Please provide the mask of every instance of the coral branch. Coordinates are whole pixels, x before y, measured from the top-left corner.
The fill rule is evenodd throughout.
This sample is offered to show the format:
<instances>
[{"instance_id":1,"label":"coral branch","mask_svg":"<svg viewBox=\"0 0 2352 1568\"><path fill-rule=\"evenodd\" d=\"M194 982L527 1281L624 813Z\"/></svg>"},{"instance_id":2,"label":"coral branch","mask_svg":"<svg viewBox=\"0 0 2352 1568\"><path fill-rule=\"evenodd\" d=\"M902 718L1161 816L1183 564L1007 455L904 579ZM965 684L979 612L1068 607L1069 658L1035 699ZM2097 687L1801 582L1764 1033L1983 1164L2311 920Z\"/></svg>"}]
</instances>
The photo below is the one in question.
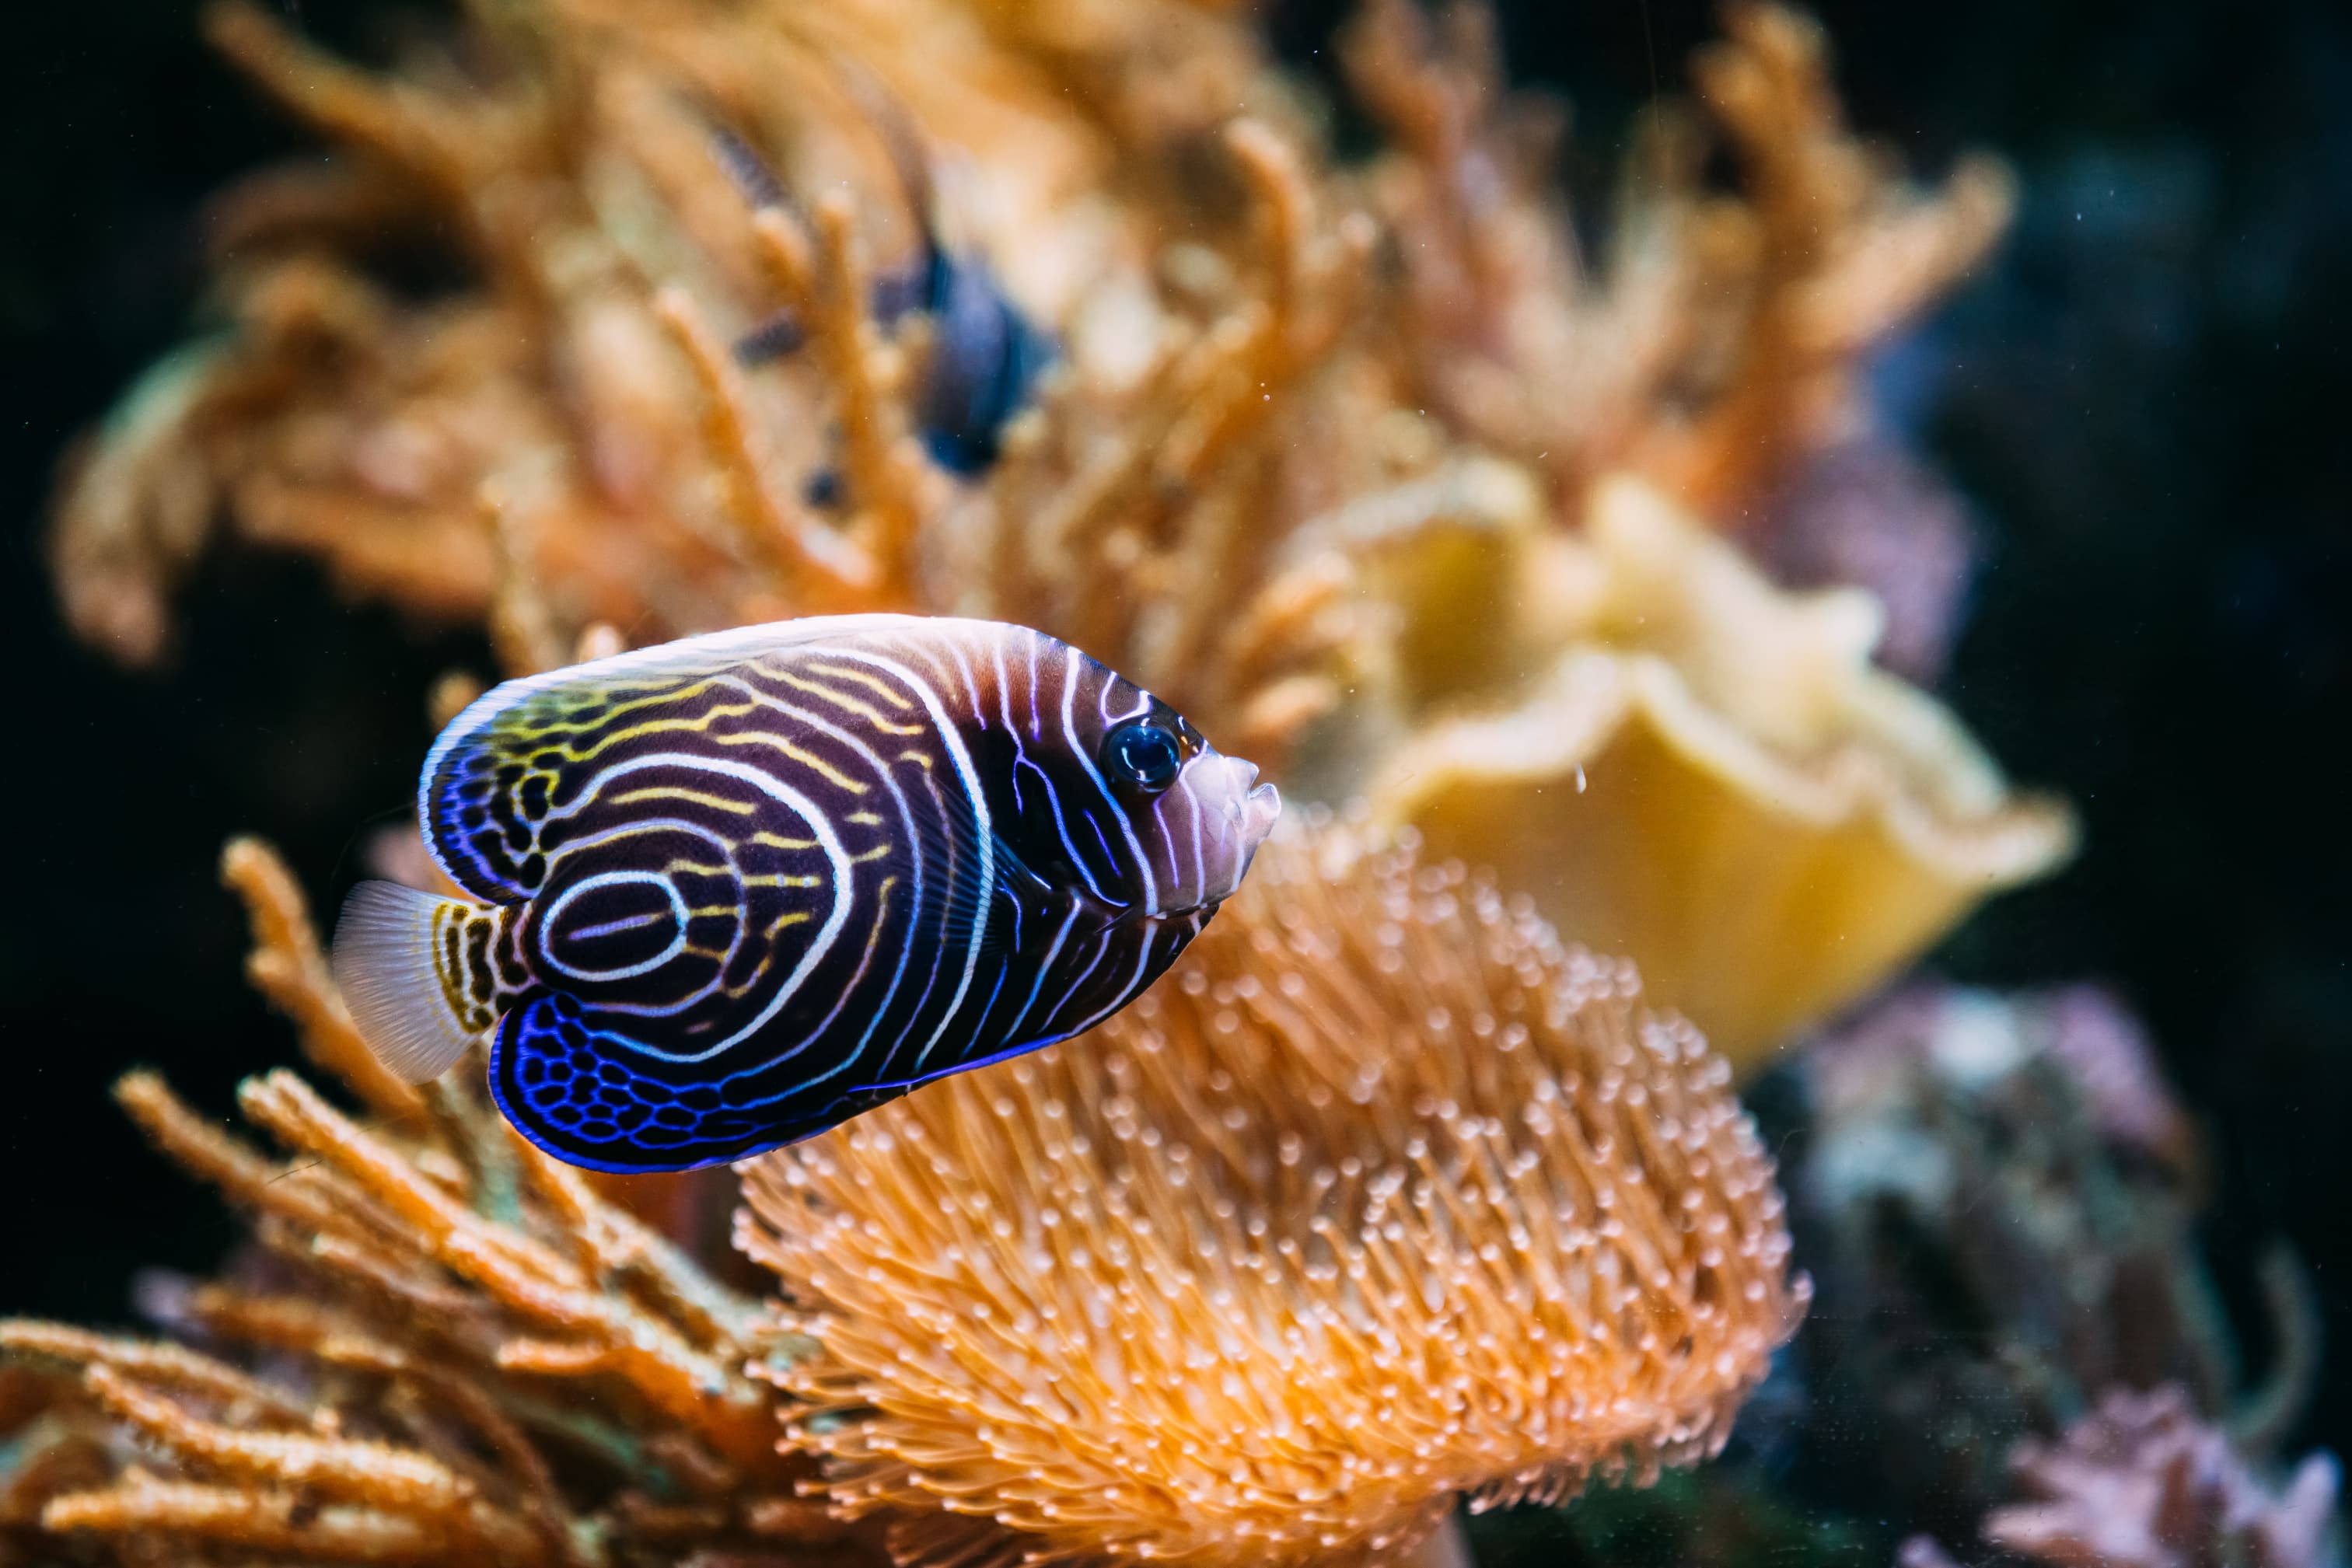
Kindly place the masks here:
<instances>
[{"instance_id":1,"label":"coral branch","mask_svg":"<svg viewBox=\"0 0 2352 1568\"><path fill-rule=\"evenodd\" d=\"M395 1564L425 1564L453 1560L448 1534L429 1523L372 1507L320 1503L299 1494L184 1482L143 1480L100 1490L70 1493L50 1500L40 1517L44 1529L62 1534L81 1531L121 1537L219 1543L249 1551L292 1553L316 1561ZM523 1565L542 1560L531 1542L509 1541L503 1544L517 1554L501 1560Z\"/></svg>"},{"instance_id":2,"label":"coral branch","mask_svg":"<svg viewBox=\"0 0 2352 1568\"><path fill-rule=\"evenodd\" d=\"M257 837L238 837L226 843L220 861L221 879L244 899L254 930L255 946L246 964L250 981L297 1023L306 1055L316 1064L337 1076L381 1114L412 1117L423 1109L415 1091L381 1067L364 1043L331 976L303 896L290 872L272 847Z\"/></svg>"},{"instance_id":3,"label":"coral branch","mask_svg":"<svg viewBox=\"0 0 2352 1568\"><path fill-rule=\"evenodd\" d=\"M212 5L203 15L207 39L286 108L339 141L368 148L451 195L467 190L467 166L444 131L444 120L397 87L381 84L299 42L259 6L241 0Z\"/></svg>"},{"instance_id":4,"label":"coral branch","mask_svg":"<svg viewBox=\"0 0 2352 1568\"><path fill-rule=\"evenodd\" d=\"M523 676L560 667L566 663L567 643L539 585L524 507L504 484L486 479L476 497L484 527L496 544L497 580L488 618L489 636L500 665L509 675Z\"/></svg>"},{"instance_id":5,"label":"coral branch","mask_svg":"<svg viewBox=\"0 0 2352 1568\"><path fill-rule=\"evenodd\" d=\"M1917 198L1889 187L1843 126L1828 76L1826 43L1818 24L1793 10L1752 1L1726 10L1727 42L1701 53L1693 68L1701 93L1727 127L1753 179L1757 274L1738 367L1712 410L1696 425L1679 480L1686 495L1703 508L1723 516L1797 448L1843 432L1854 420L1849 382L1853 357L1973 267L2009 224L2014 186L2003 168L1981 157L1961 164L1939 197Z\"/></svg>"},{"instance_id":6,"label":"coral branch","mask_svg":"<svg viewBox=\"0 0 2352 1568\"><path fill-rule=\"evenodd\" d=\"M865 318L867 281L857 254L851 206L834 194L816 204L814 243L779 208L762 209L752 220L762 256L795 318L804 322L811 347L836 392L841 433L842 479L854 523L850 533L878 574L877 591L889 601L901 600L911 589L913 543L926 507L920 451L906 434L905 408L893 391L898 373L894 354L890 369Z\"/></svg>"},{"instance_id":7,"label":"coral branch","mask_svg":"<svg viewBox=\"0 0 2352 1568\"><path fill-rule=\"evenodd\" d=\"M558 1517L562 1507L554 1477L542 1456L499 1405L457 1367L427 1361L416 1354L373 1336L349 1317L308 1301L246 1295L218 1286L199 1290L189 1308L194 1317L214 1332L232 1339L304 1353L324 1364L410 1382L457 1416L483 1437L537 1506Z\"/></svg>"},{"instance_id":8,"label":"coral branch","mask_svg":"<svg viewBox=\"0 0 2352 1568\"><path fill-rule=\"evenodd\" d=\"M187 1108L154 1072L135 1071L116 1082L114 1096L162 1152L192 1174L220 1187L230 1201L281 1216L306 1229L322 1229L353 1221L352 1213L339 1209L318 1186L283 1180L289 1173Z\"/></svg>"},{"instance_id":9,"label":"coral branch","mask_svg":"<svg viewBox=\"0 0 2352 1568\"><path fill-rule=\"evenodd\" d=\"M299 1428L309 1427L310 1411L299 1400L208 1356L172 1343L121 1340L61 1324L11 1318L0 1321L0 1351L35 1356L93 1369L106 1369L206 1400L239 1416Z\"/></svg>"},{"instance_id":10,"label":"coral branch","mask_svg":"<svg viewBox=\"0 0 2352 1568\"><path fill-rule=\"evenodd\" d=\"M674 1328L632 1304L597 1291L575 1266L540 1242L471 1214L383 1142L339 1114L290 1072L278 1071L245 1084L239 1098L250 1116L289 1143L333 1165L395 1216L438 1262L528 1318L582 1335L568 1350L573 1370L614 1371L665 1411L696 1429L737 1462L762 1463L772 1448L769 1418L758 1387L708 1354L697 1350ZM518 1364L530 1364L533 1352L523 1349Z\"/></svg>"},{"instance_id":11,"label":"coral branch","mask_svg":"<svg viewBox=\"0 0 2352 1568\"><path fill-rule=\"evenodd\" d=\"M646 1497L698 1499L671 1520L677 1542L751 1549L765 1535L839 1539L835 1525L803 1530L772 1507L755 1528L751 1511L785 1500L799 1470L777 1453L770 1395L740 1368L784 1368L808 1349L573 1173L515 1141L480 1101L480 1084L436 1083L431 1117L406 1122L407 1134L361 1126L282 1071L246 1085L247 1113L299 1152L292 1165L277 1165L195 1116L149 1073L126 1078L117 1094L164 1151L257 1213L257 1235L301 1281L299 1292L203 1286L174 1309L174 1321L221 1347L220 1354L27 1322L0 1322L0 1357L80 1368L79 1384L61 1379L54 1461L15 1468L11 1507L51 1531L92 1531L132 1541L218 1542L326 1560L444 1563L490 1561L606 1568L620 1540L656 1540ZM125 1469L82 1437L110 1422L162 1452L183 1474L160 1479ZM267 1379L219 1357L238 1346L267 1351Z\"/></svg>"},{"instance_id":12,"label":"coral branch","mask_svg":"<svg viewBox=\"0 0 2352 1568\"><path fill-rule=\"evenodd\" d=\"M684 292L671 287L656 297L654 308L691 367L703 396L705 441L724 486L728 510L747 544L803 594L813 610L852 610L870 602L876 587L874 564L854 544L785 505L767 478L764 465L756 446L745 394L726 353Z\"/></svg>"},{"instance_id":13,"label":"coral branch","mask_svg":"<svg viewBox=\"0 0 2352 1568\"><path fill-rule=\"evenodd\" d=\"M438 1521L449 1529L466 1528L465 1511L478 1500L473 1486L425 1457L379 1444L307 1436L244 1431L195 1417L168 1399L146 1391L102 1362L86 1371L84 1384L103 1406L163 1447L216 1469L259 1482L312 1490L329 1498L374 1504Z\"/></svg>"},{"instance_id":14,"label":"coral branch","mask_svg":"<svg viewBox=\"0 0 2352 1568\"><path fill-rule=\"evenodd\" d=\"M839 195L827 195L815 209L820 282L811 325L814 347L824 361L840 397L844 476L858 535L895 586L907 587L911 547L920 512L914 475L920 461L906 436L904 412L887 383L897 378L883 371L880 350L865 318L868 281L858 253L851 204Z\"/></svg>"}]
</instances>

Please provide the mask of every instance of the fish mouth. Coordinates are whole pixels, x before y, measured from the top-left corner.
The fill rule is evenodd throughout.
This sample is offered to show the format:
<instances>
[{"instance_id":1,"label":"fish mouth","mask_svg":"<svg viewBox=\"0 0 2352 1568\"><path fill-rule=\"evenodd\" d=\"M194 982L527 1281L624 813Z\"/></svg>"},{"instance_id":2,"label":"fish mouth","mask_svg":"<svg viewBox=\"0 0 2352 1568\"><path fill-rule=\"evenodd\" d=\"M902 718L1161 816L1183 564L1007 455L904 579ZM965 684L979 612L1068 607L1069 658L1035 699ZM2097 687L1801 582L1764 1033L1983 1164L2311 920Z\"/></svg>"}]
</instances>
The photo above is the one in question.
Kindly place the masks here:
<instances>
[{"instance_id":1,"label":"fish mouth","mask_svg":"<svg viewBox=\"0 0 2352 1568\"><path fill-rule=\"evenodd\" d=\"M1161 851L1169 856L1171 882L1160 891L1164 902L1153 914L1162 917L1183 916L1219 906L1239 888L1258 849L1275 829L1283 805L1276 785L1258 782L1260 770L1253 762L1208 749L1187 764L1186 787L1193 811L1192 853L1194 864L1178 870L1179 843L1170 842Z\"/></svg>"},{"instance_id":2,"label":"fish mouth","mask_svg":"<svg viewBox=\"0 0 2352 1568\"><path fill-rule=\"evenodd\" d=\"M1236 829L1241 837L1245 861L1270 834L1280 814L1282 804L1277 787L1270 782L1258 784L1248 791L1236 809ZM1252 766L1253 778L1257 770Z\"/></svg>"},{"instance_id":3,"label":"fish mouth","mask_svg":"<svg viewBox=\"0 0 2352 1568\"><path fill-rule=\"evenodd\" d=\"M1244 762L1239 766L1246 770L1243 782L1247 791L1232 805L1231 822L1237 848L1231 881L1222 893L1221 898L1237 891L1254 861L1256 851L1272 832L1283 807L1277 788L1269 781L1246 788L1259 772L1255 765Z\"/></svg>"}]
</instances>

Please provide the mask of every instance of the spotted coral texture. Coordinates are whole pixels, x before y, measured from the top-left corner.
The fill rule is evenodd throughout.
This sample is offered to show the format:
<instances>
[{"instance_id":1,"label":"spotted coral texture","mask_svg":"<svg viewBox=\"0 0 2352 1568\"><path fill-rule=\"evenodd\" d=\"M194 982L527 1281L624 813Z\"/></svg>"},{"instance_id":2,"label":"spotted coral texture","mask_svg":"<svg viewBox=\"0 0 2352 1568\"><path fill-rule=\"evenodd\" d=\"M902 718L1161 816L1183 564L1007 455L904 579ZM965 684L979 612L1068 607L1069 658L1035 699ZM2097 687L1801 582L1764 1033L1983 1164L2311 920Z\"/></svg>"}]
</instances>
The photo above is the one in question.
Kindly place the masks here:
<instances>
[{"instance_id":1,"label":"spotted coral texture","mask_svg":"<svg viewBox=\"0 0 2352 1568\"><path fill-rule=\"evenodd\" d=\"M803 1400L787 1441L824 1458L830 1496L845 1514L886 1506L992 1519L1029 1536L1028 1561L1145 1559L1195 1565L1382 1561L1412 1546L1467 1494L1473 1506L1564 1496L1595 1473L1641 1475L1708 1454L1803 1309L1769 1160L1729 1089L1729 1070L1687 1023L1643 1009L1631 968L1564 946L1536 915L1454 864L1424 864L1410 846L1372 852L1328 824L1280 836L1168 980L1085 1040L957 1078L748 1166L743 1244L777 1270L823 1352L779 1378Z\"/></svg>"}]
</instances>

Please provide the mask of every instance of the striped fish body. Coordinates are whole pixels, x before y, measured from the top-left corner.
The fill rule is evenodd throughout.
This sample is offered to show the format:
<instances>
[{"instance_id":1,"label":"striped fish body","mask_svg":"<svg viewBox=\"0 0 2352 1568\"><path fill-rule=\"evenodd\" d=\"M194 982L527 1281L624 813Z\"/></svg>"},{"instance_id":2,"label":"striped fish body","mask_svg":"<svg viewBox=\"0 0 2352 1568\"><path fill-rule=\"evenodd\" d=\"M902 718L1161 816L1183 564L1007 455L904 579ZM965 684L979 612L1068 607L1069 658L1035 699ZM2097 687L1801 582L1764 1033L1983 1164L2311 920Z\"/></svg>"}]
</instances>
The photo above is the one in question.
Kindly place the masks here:
<instances>
[{"instance_id":1,"label":"striped fish body","mask_svg":"<svg viewBox=\"0 0 2352 1568\"><path fill-rule=\"evenodd\" d=\"M679 1169L736 1158L815 1133L927 1081L1077 1034L1118 1009L1161 973L1239 883L1279 806L1251 764L1222 756L1165 705L1075 649L1025 628L973 621L865 615L793 622L694 638L499 686L458 716L431 751L419 787L426 847L470 901L370 883L354 891L336 936L336 969L362 1032L387 1064L415 1080L436 1076L488 1031L493 1096L517 1129L559 1159L607 1171Z\"/></svg>"}]
</instances>

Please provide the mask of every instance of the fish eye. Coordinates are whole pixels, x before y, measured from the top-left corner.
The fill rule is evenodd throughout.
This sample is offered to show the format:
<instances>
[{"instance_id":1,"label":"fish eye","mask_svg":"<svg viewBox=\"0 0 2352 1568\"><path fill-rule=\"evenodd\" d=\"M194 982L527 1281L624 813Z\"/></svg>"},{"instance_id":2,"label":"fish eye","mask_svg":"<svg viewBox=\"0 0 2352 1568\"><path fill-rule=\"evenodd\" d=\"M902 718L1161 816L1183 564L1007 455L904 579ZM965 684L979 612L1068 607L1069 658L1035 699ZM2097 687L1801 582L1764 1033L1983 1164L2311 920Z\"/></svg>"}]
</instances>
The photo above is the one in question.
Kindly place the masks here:
<instances>
[{"instance_id":1,"label":"fish eye","mask_svg":"<svg viewBox=\"0 0 2352 1568\"><path fill-rule=\"evenodd\" d=\"M1182 760L1177 737L1165 728L1148 723L1127 724L1112 731L1104 741L1101 756L1104 771L1152 793L1162 791L1175 781Z\"/></svg>"}]
</instances>

